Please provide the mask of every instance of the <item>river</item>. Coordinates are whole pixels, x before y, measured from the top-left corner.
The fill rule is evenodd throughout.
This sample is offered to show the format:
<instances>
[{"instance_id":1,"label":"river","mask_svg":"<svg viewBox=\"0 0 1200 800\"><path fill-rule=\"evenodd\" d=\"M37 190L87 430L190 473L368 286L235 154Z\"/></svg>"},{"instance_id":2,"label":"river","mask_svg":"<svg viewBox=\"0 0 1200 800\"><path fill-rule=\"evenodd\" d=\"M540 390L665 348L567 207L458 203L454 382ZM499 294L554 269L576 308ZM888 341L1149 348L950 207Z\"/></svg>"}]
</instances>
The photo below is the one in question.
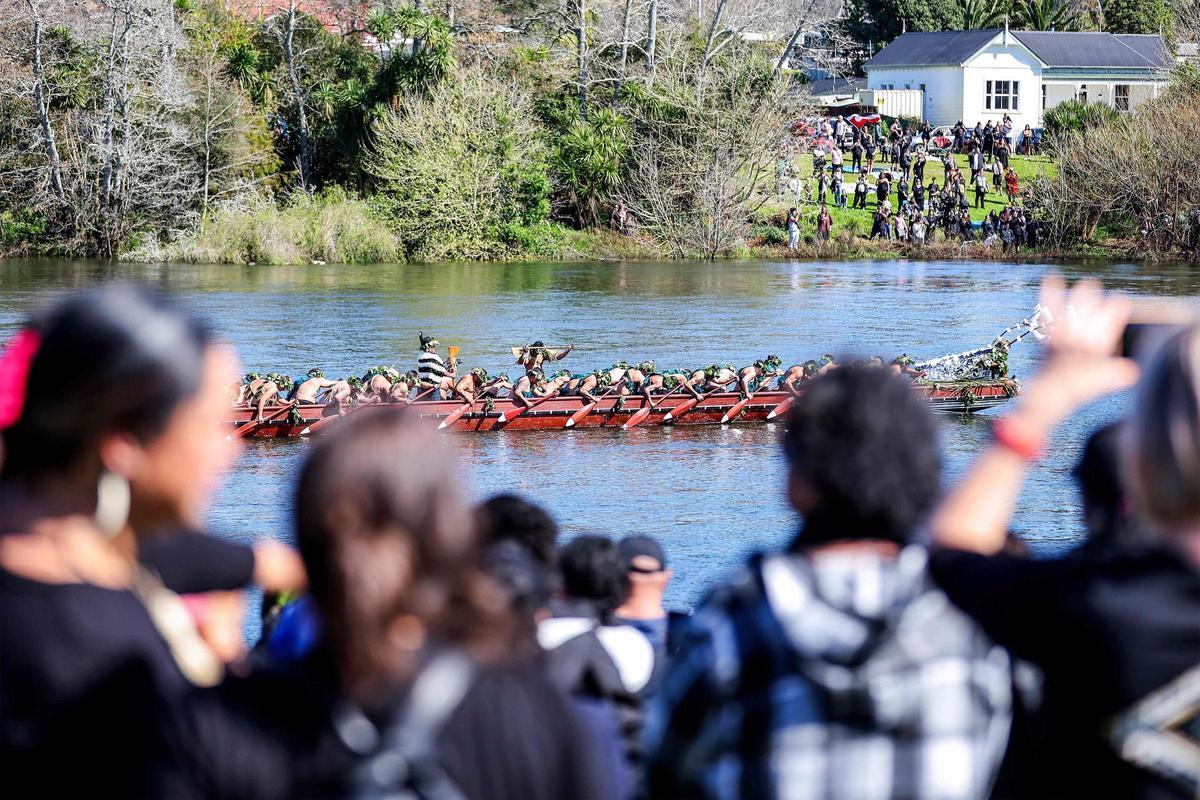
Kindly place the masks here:
<instances>
[{"instance_id":1,"label":"river","mask_svg":"<svg viewBox=\"0 0 1200 800\"><path fill-rule=\"evenodd\" d=\"M742 364L768 353L779 353L786 366L828 352L931 357L987 344L998 332L1031 313L1044 264L886 261L836 263L800 262L487 264L264 267L173 265L125 265L39 260L6 262L0 270L0 333L8 335L44 296L99 281L140 280L175 293L234 343L246 368L295 375L316 365L331 375L361 374L368 366L398 362L402 369L415 363L419 329L461 348L465 364L495 371L512 369L508 347L536 339L579 346L563 364L576 371L649 358L664 366L700 366L720 360ZM459 451L470 496L517 490L547 505L561 522L565 534L650 532L663 542L675 574L668 599L673 606L689 606L747 553L786 542L797 524L784 501L777 427L763 424L727 427L639 428L631 431L505 432L445 437ZM305 441L250 441L208 517L214 530L238 539L289 538L290 488L308 446ZM1081 519L1069 473L1087 431L1119 415L1127 399L1114 397L1087 408L1064 427L1044 461L1033 469L1014 524L1039 554L1059 551L1078 539ZM1070 277L1089 273L1140 299L1200 296L1200 278L1186 266L1097 264L1056 266ZM989 439L986 416L942 418L941 435L948 480L952 481ZM1023 343L1014 348L1009 364L1017 377L1029 373L1037 346Z\"/></svg>"}]
</instances>

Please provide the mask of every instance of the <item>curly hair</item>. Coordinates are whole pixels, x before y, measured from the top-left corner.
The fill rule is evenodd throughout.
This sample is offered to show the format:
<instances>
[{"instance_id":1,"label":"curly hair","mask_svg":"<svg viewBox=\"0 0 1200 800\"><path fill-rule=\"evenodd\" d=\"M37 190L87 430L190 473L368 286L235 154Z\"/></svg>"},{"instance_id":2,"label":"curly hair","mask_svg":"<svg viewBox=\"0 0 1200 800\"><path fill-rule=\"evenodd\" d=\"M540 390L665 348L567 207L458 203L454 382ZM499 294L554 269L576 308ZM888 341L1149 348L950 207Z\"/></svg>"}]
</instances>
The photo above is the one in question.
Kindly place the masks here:
<instances>
[{"instance_id":1,"label":"curly hair","mask_svg":"<svg viewBox=\"0 0 1200 800\"><path fill-rule=\"evenodd\" d=\"M814 507L806 511L805 529L796 542L798 546L837 539L871 538L908 543L915 528L929 512L939 493L941 465L936 424L931 411L908 381L879 368L853 366L836 369L809 383L809 389L794 404L783 442L792 475L810 488L816 497Z\"/></svg>"}]
</instances>

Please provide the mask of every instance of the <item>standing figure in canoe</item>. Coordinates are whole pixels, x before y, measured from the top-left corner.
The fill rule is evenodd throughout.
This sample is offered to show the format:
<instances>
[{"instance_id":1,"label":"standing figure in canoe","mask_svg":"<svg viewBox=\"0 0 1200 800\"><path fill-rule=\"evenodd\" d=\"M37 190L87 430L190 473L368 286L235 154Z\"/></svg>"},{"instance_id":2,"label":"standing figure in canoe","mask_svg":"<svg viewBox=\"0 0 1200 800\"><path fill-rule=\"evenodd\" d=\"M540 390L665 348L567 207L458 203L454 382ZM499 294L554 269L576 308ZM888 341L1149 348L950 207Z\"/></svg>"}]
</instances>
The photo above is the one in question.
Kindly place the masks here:
<instances>
[{"instance_id":1,"label":"standing figure in canoe","mask_svg":"<svg viewBox=\"0 0 1200 800\"><path fill-rule=\"evenodd\" d=\"M567 345L563 350L553 351L545 346L543 341L539 340L521 348L516 357L515 363L523 367L526 372L543 367L546 362L560 361L573 350L574 345Z\"/></svg>"},{"instance_id":2,"label":"standing figure in canoe","mask_svg":"<svg viewBox=\"0 0 1200 800\"><path fill-rule=\"evenodd\" d=\"M420 352L418 358L418 372L422 386L428 388L433 387L437 389L434 396L448 397L453 392L454 380L456 376L456 365L453 360L448 366L437 352L440 342L435 338L419 332Z\"/></svg>"},{"instance_id":3,"label":"standing figure in canoe","mask_svg":"<svg viewBox=\"0 0 1200 800\"><path fill-rule=\"evenodd\" d=\"M318 368L312 368L304 375L294 381L289 399L296 403L303 405L319 405L318 395L323 391L333 386L336 382L325 378L322 370Z\"/></svg>"}]
</instances>

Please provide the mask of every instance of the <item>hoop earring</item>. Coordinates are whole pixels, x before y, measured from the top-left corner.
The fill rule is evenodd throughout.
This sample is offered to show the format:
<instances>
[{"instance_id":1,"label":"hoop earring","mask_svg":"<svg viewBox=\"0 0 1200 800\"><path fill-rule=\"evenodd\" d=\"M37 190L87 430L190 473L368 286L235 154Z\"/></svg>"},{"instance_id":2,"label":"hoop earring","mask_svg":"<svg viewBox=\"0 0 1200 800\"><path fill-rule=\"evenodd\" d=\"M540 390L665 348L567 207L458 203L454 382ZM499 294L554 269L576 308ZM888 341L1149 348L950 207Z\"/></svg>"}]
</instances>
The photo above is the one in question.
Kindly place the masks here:
<instances>
[{"instance_id":1,"label":"hoop earring","mask_svg":"<svg viewBox=\"0 0 1200 800\"><path fill-rule=\"evenodd\" d=\"M124 476L105 470L100 476L97 486L97 502L93 519L96 527L103 535L109 538L115 536L125 528L129 516L131 501L131 493L129 483Z\"/></svg>"}]
</instances>

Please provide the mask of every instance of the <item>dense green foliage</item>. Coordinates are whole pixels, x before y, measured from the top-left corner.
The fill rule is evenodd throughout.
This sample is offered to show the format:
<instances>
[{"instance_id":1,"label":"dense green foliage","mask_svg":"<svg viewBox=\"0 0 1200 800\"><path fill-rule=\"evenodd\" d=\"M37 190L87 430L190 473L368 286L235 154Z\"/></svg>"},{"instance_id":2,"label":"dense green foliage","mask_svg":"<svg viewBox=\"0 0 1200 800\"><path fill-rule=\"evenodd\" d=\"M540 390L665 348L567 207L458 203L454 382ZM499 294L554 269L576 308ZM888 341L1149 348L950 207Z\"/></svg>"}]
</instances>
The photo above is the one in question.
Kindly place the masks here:
<instances>
[{"instance_id":1,"label":"dense green foliage","mask_svg":"<svg viewBox=\"0 0 1200 800\"><path fill-rule=\"evenodd\" d=\"M1043 118L1046 139L1052 143L1064 134L1081 131L1087 128L1116 121L1120 118L1120 114L1107 105L1099 102L1091 103L1078 100L1068 100L1044 111Z\"/></svg>"},{"instance_id":2,"label":"dense green foliage","mask_svg":"<svg viewBox=\"0 0 1200 800\"><path fill-rule=\"evenodd\" d=\"M843 22L844 30L854 42L859 43L864 57L870 44L877 51L906 30L911 31L938 31L964 28L964 8L957 3L928 0L849 0Z\"/></svg>"},{"instance_id":3,"label":"dense green foliage","mask_svg":"<svg viewBox=\"0 0 1200 800\"><path fill-rule=\"evenodd\" d=\"M1102 5L1106 30L1115 33L1154 34L1170 29L1173 24L1173 14L1171 6L1166 0L1108 0Z\"/></svg>"}]
</instances>

